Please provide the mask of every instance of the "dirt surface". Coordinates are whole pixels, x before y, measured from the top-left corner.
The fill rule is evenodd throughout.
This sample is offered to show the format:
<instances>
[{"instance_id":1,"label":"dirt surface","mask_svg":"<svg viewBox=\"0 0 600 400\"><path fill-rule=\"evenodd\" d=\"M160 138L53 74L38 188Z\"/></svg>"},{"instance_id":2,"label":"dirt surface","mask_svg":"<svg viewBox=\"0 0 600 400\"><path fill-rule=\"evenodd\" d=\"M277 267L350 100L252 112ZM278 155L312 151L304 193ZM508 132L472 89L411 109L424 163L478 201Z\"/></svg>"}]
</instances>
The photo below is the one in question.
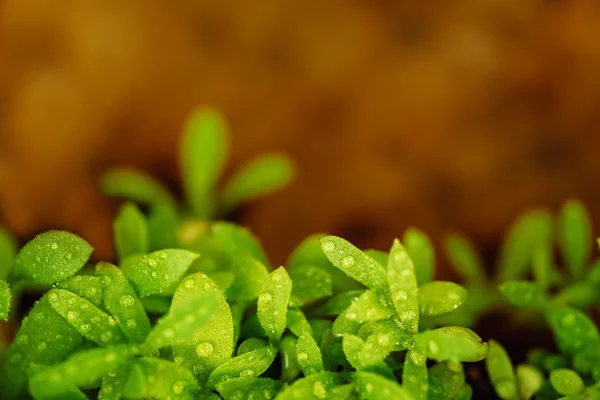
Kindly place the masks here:
<instances>
[{"instance_id":1,"label":"dirt surface","mask_svg":"<svg viewBox=\"0 0 600 400\"><path fill-rule=\"evenodd\" d=\"M582 198L600 223L597 150L600 138L600 11L596 1L463 1L459 2L366 0L342 1L308 0L298 4L276 1L130 0L57 1L1 0L0 5L0 221L25 239L48 227L69 229L91 240L101 258L111 257L110 218L115 208L97 192L96 176L108 166L126 164L145 169L178 189L177 147L179 130L186 115L197 105L208 104L221 108L230 122L232 138L231 168L266 150L284 150L297 161L300 176L290 188L242 211L238 218L258 234L278 263L303 236L319 230L340 234L364 247L387 248L407 225L417 225L438 240L448 230L459 230L476 238L483 250L493 252L507 223L524 208L542 203L554 208L570 195Z\"/></svg>"}]
</instances>

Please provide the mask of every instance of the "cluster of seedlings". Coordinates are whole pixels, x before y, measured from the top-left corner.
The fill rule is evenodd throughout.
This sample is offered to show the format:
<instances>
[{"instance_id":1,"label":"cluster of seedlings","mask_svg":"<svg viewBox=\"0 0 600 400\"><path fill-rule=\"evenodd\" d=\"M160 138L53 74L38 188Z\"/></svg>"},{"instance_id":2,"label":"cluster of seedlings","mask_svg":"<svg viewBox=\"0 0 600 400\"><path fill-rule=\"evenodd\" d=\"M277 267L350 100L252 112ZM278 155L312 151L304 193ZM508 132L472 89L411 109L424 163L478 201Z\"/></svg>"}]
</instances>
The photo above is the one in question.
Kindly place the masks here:
<instances>
[{"instance_id":1,"label":"cluster of seedlings","mask_svg":"<svg viewBox=\"0 0 600 400\"><path fill-rule=\"evenodd\" d=\"M556 219L547 210L534 210L519 218L507 236L495 277L487 277L479 257L465 238L451 234L445 243L446 254L465 280L462 284L434 280L435 254L429 239L417 229L408 229L401 240L394 240L389 251L361 250L340 237L318 234L307 238L293 252L284 267L272 267L259 242L244 227L217 220L240 204L283 186L290 180L294 169L285 157L270 154L247 165L217 192L217 181L226 151L224 125L217 113L206 111L195 114L187 125L182 153L186 204L178 204L166 189L148 176L126 168L108 172L101 183L106 194L127 199L114 222L114 238L119 266L104 262L89 264L93 248L83 239L69 232L52 231L41 234L18 251L14 239L0 230L0 317L18 329L14 340L0 344L1 363L0 394L1 399L179 399L364 399L465 400L473 397L472 383L465 373L464 363L484 362L491 385L500 399L600 399L600 335L590 313L600 301L600 263L591 263L592 235L586 211L578 201L567 202ZM531 325L549 327L554 336L557 352L531 349L527 362L515 366L501 344L488 337L483 340L472 330L480 316L496 308L508 309ZM37 293L40 297L29 311L22 306L23 293Z\"/></svg>"}]
</instances>

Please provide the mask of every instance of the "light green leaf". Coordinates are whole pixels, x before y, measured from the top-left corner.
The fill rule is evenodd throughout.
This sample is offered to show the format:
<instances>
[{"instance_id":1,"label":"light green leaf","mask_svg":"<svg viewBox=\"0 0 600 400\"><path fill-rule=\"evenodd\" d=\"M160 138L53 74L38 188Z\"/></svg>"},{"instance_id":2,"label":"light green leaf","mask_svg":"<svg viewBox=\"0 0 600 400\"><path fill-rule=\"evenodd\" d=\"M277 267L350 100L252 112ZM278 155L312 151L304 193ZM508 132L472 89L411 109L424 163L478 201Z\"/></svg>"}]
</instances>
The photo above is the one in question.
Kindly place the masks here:
<instances>
[{"instance_id":1,"label":"light green leaf","mask_svg":"<svg viewBox=\"0 0 600 400\"><path fill-rule=\"evenodd\" d=\"M225 186L222 193L222 201L223 207L226 212L236 208L242 204L260 197L286 186L290 183L294 176L294 166L289 158L281 154L273 153L275 154L265 154L247 164L240 169Z\"/></svg>"},{"instance_id":2,"label":"light green leaf","mask_svg":"<svg viewBox=\"0 0 600 400\"><path fill-rule=\"evenodd\" d=\"M394 377L393 373L385 363L369 354L370 348L365 348L366 344L360 337L350 334L345 334L342 341L343 351L347 360L354 369L361 371L365 371L374 372L387 377Z\"/></svg>"},{"instance_id":3,"label":"light green leaf","mask_svg":"<svg viewBox=\"0 0 600 400\"><path fill-rule=\"evenodd\" d=\"M511 360L502 346L494 340L490 340L489 345L489 354L485 361L486 368L491 382L494 386L496 393L501 399L508 400L518 399L517 392L517 382Z\"/></svg>"},{"instance_id":4,"label":"light green leaf","mask_svg":"<svg viewBox=\"0 0 600 400\"><path fill-rule=\"evenodd\" d=\"M63 231L48 231L37 236L23 247L16 257L13 271L14 277L34 281L39 283L48 284L59 282L73 275L85 265L92 253L93 249L85 240L71 233Z\"/></svg>"},{"instance_id":5,"label":"light green leaf","mask_svg":"<svg viewBox=\"0 0 600 400\"><path fill-rule=\"evenodd\" d=\"M309 334L301 334L296 343L297 357L297 361L301 368L305 376L308 376L319 372L323 372L324 368L323 365L322 356L319 347L312 336Z\"/></svg>"},{"instance_id":6,"label":"light green leaf","mask_svg":"<svg viewBox=\"0 0 600 400\"><path fill-rule=\"evenodd\" d=\"M535 250L533 256L532 270L535 281L542 289L544 293L553 282L557 273L553 263L553 250L550 243L538 245L538 246Z\"/></svg>"},{"instance_id":7,"label":"light green leaf","mask_svg":"<svg viewBox=\"0 0 600 400\"><path fill-rule=\"evenodd\" d=\"M333 291L333 284L331 275L320 267L318 266L303 265L295 268L288 271L293 284L292 287L292 295L301 300L303 304L312 301L326 297L331 296Z\"/></svg>"},{"instance_id":8,"label":"light green leaf","mask_svg":"<svg viewBox=\"0 0 600 400\"><path fill-rule=\"evenodd\" d=\"M528 400L533 397L535 393L539 390L542 385L544 381L544 377L542 373L536 368L526 364L519 364L516 369L516 374L518 382L519 394L519 398L522 400Z\"/></svg>"},{"instance_id":9,"label":"light green leaf","mask_svg":"<svg viewBox=\"0 0 600 400\"><path fill-rule=\"evenodd\" d=\"M241 256L232 260L231 269L235 274L235 279L228 291L228 298L232 301L236 301L249 302L257 299L269 277L269 273L266 267L259 261L249 256Z\"/></svg>"},{"instance_id":10,"label":"light green leaf","mask_svg":"<svg viewBox=\"0 0 600 400\"><path fill-rule=\"evenodd\" d=\"M536 250L540 245L544 245L552 240L552 231L553 219L550 213L546 210L532 210L520 216L512 226L505 240L501 254L500 263L498 271L498 280L501 282L512 280L522 279L532 264L534 254Z\"/></svg>"},{"instance_id":11,"label":"light green leaf","mask_svg":"<svg viewBox=\"0 0 600 400\"><path fill-rule=\"evenodd\" d=\"M448 313L454 310L465 302L467 295L467 291L461 286L452 282L440 281L436 281L427 283L419 287L418 291L419 297L419 306L421 315L434 316Z\"/></svg>"},{"instance_id":12,"label":"light green leaf","mask_svg":"<svg viewBox=\"0 0 600 400\"><path fill-rule=\"evenodd\" d=\"M243 256L249 256L259 261L269 269L270 264L260 243L246 228L229 222L217 222L212 224L211 229L211 234L215 244L220 248L223 253L231 259L236 259Z\"/></svg>"},{"instance_id":13,"label":"light green leaf","mask_svg":"<svg viewBox=\"0 0 600 400\"><path fill-rule=\"evenodd\" d=\"M384 286L386 281L386 270L374 260L344 239L334 236L327 236L321 239L322 248L325 254L332 264L338 268L350 277L370 288L374 288Z\"/></svg>"},{"instance_id":14,"label":"light green leaf","mask_svg":"<svg viewBox=\"0 0 600 400\"><path fill-rule=\"evenodd\" d=\"M199 398L198 385L191 372L181 366L166 360L150 357L144 357L137 360L133 367L128 381L125 386L123 393L126 398L149 398L163 400L173 399L184 400L193 400Z\"/></svg>"},{"instance_id":15,"label":"light green leaf","mask_svg":"<svg viewBox=\"0 0 600 400\"><path fill-rule=\"evenodd\" d=\"M2 375L0 392L6 399L21 398L27 387L27 371L30 364L51 365L61 361L81 343L82 337L71 325L50 306L48 299L48 293L37 302L24 320L6 356Z\"/></svg>"},{"instance_id":16,"label":"light green leaf","mask_svg":"<svg viewBox=\"0 0 600 400\"><path fill-rule=\"evenodd\" d=\"M134 356L132 348L128 346L119 346L107 349L98 348L82 351L70 357L65 361L48 369L44 369L33 375L30 380L30 386L33 392L45 396L58 396L74 387L85 387L114 371Z\"/></svg>"},{"instance_id":17,"label":"light green leaf","mask_svg":"<svg viewBox=\"0 0 600 400\"><path fill-rule=\"evenodd\" d=\"M105 172L101 178L100 186L103 193L108 196L125 198L140 203L148 205L163 203L175 203L174 199L167 189L151 177L143 172L127 168L116 168Z\"/></svg>"},{"instance_id":18,"label":"light green leaf","mask_svg":"<svg viewBox=\"0 0 600 400\"><path fill-rule=\"evenodd\" d=\"M359 355L359 360L362 365L376 365L380 363L393 351L399 351L404 349L403 345L408 344L407 335L398 328L392 318L383 320L368 322L362 325L358 332L358 336L365 341L364 345ZM426 361L423 357L423 363Z\"/></svg>"},{"instance_id":19,"label":"light green leaf","mask_svg":"<svg viewBox=\"0 0 600 400\"><path fill-rule=\"evenodd\" d=\"M8 231L1 227L0 228L0 279L2 280L6 279L9 275L13 266L16 255L18 250L17 243L15 239Z\"/></svg>"},{"instance_id":20,"label":"light green leaf","mask_svg":"<svg viewBox=\"0 0 600 400\"><path fill-rule=\"evenodd\" d=\"M389 262L387 268L387 280L391 293L392 301L395 308L400 319L399 323L404 331L415 335L418 331L419 311L417 284L413 264L407 252L398 240L395 240L390 252Z\"/></svg>"},{"instance_id":21,"label":"light green leaf","mask_svg":"<svg viewBox=\"0 0 600 400\"><path fill-rule=\"evenodd\" d=\"M86 299L68 291L60 289L54 289L47 293L51 307L64 318L84 337L102 346L107 346L120 344L125 342L126 338L123 333L117 325L116 320L111 316L94 305Z\"/></svg>"},{"instance_id":22,"label":"light green leaf","mask_svg":"<svg viewBox=\"0 0 600 400\"><path fill-rule=\"evenodd\" d=\"M106 308L115 318L119 326L131 343L143 343L150 332L150 322L145 310L136 293L120 269L108 263L99 263L96 267L96 271L97 275L102 276L104 287L102 294L103 301Z\"/></svg>"},{"instance_id":23,"label":"light green leaf","mask_svg":"<svg viewBox=\"0 0 600 400\"><path fill-rule=\"evenodd\" d=\"M364 290L354 290L340 293L331 297L325 302L310 312L310 317L327 317L336 316L340 314L359 298L364 292Z\"/></svg>"},{"instance_id":24,"label":"light green leaf","mask_svg":"<svg viewBox=\"0 0 600 400\"><path fill-rule=\"evenodd\" d=\"M538 308L543 306L545 302L545 295L541 286L536 283L528 281L510 281L504 283L500 286L500 290L509 303L518 307L534 308Z\"/></svg>"},{"instance_id":25,"label":"light green leaf","mask_svg":"<svg viewBox=\"0 0 600 400\"><path fill-rule=\"evenodd\" d=\"M487 344L482 342L481 338L472 331L466 328L460 327L444 327L423 332L417 335L416 342L416 349L431 359L439 361L454 360L473 362L483 360L488 354L488 348Z\"/></svg>"},{"instance_id":26,"label":"light green leaf","mask_svg":"<svg viewBox=\"0 0 600 400\"><path fill-rule=\"evenodd\" d=\"M265 340L260 338L252 337L254 338L249 338L242 342L239 346L237 351L237 355L239 356L246 353L257 350L261 349L268 346L270 344Z\"/></svg>"},{"instance_id":27,"label":"light green leaf","mask_svg":"<svg viewBox=\"0 0 600 400\"><path fill-rule=\"evenodd\" d=\"M562 352L569 354L574 354L584 350L590 346L600 341L600 336L594 322L589 319L584 313L571 307L564 306L551 311L549 316L550 320L550 324L555 336L558 345Z\"/></svg>"},{"instance_id":28,"label":"light green leaf","mask_svg":"<svg viewBox=\"0 0 600 400\"><path fill-rule=\"evenodd\" d=\"M180 341L173 345L173 354L177 363L193 371L200 383L205 382L214 369L231 359L233 351L233 338L234 332L232 314L223 294L216 284L204 273L199 272L186 277L177 289L174 296L171 311L177 313L181 312L188 313L190 298L206 294L218 300L218 309L211 319L192 334L185 340Z\"/></svg>"},{"instance_id":29,"label":"light green leaf","mask_svg":"<svg viewBox=\"0 0 600 400\"><path fill-rule=\"evenodd\" d=\"M9 286L7 282L3 280L0 280L0 320L7 320L9 315L10 307L12 298Z\"/></svg>"},{"instance_id":30,"label":"light green leaf","mask_svg":"<svg viewBox=\"0 0 600 400\"><path fill-rule=\"evenodd\" d=\"M82 297L89 301L97 307L102 307L102 302L103 288L102 279L98 277L85 275L80 275L78 276L74 276L58 283L55 287L59 289L63 289Z\"/></svg>"},{"instance_id":31,"label":"light green leaf","mask_svg":"<svg viewBox=\"0 0 600 400\"><path fill-rule=\"evenodd\" d=\"M576 200L570 200L563 205L558 218L558 242L563 257L572 275L576 279L581 278L585 267L591 253L592 233L590 218L585 208L582 203Z\"/></svg>"},{"instance_id":32,"label":"light green leaf","mask_svg":"<svg viewBox=\"0 0 600 400\"><path fill-rule=\"evenodd\" d=\"M420 358L414 356L413 352L409 352L404 362L404 366L402 374L402 384L415 400L426 400L429 390L428 373L426 364L419 362L415 363L412 358Z\"/></svg>"},{"instance_id":33,"label":"light green leaf","mask_svg":"<svg viewBox=\"0 0 600 400\"><path fill-rule=\"evenodd\" d=\"M107 376L102 378L101 386L98 395L98 400L120 400L126 383L130 374L133 363L130 362L124 365L115 372L117 373L111 373Z\"/></svg>"},{"instance_id":34,"label":"light green leaf","mask_svg":"<svg viewBox=\"0 0 600 400\"><path fill-rule=\"evenodd\" d=\"M225 122L220 114L214 110L208 109L202 109L194 112L188 120L184 129L181 150L182 171L184 188L189 204L198 218L209 218L215 214L215 195L214 191L217 180L223 167L228 149L227 136L227 128Z\"/></svg>"},{"instance_id":35,"label":"light green leaf","mask_svg":"<svg viewBox=\"0 0 600 400\"><path fill-rule=\"evenodd\" d=\"M401 386L396 382L373 373L365 372L357 372L355 376L358 391L362 399L369 400L388 400L392 399L405 400L412 400L413 398L407 389Z\"/></svg>"},{"instance_id":36,"label":"light green leaf","mask_svg":"<svg viewBox=\"0 0 600 400\"><path fill-rule=\"evenodd\" d=\"M331 391L341 383L341 379L338 374L331 372L321 372L295 381L292 385L286 387L277 395L277 400L295 400L299 399L306 400L322 400L327 399Z\"/></svg>"},{"instance_id":37,"label":"light green leaf","mask_svg":"<svg viewBox=\"0 0 600 400\"><path fill-rule=\"evenodd\" d=\"M218 384L216 387L223 399L228 400L250 399L255 398L268 400L273 398L281 388L281 383L272 379L266 378L247 378L241 377L239 378L233 378Z\"/></svg>"},{"instance_id":38,"label":"light green leaf","mask_svg":"<svg viewBox=\"0 0 600 400\"><path fill-rule=\"evenodd\" d=\"M270 340L274 343L278 342L287 324L287 309L291 294L292 284L288 274L284 268L280 267L269 275L269 279L263 289L258 299L258 307L257 311L258 317Z\"/></svg>"},{"instance_id":39,"label":"light green leaf","mask_svg":"<svg viewBox=\"0 0 600 400\"><path fill-rule=\"evenodd\" d=\"M210 375L207 386L211 388L218 384L226 381L231 378L238 377L247 378L258 377L267 370L274 360L277 353L277 350L269 346L261 349L246 353L240 356L235 357L217 367Z\"/></svg>"},{"instance_id":40,"label":"light green leaf","mask_svg":"<svg viewBox=\"0 0 600 400\"><path fill-rule=\"evenodd\" d=\"M455 399L460 395L464 388L465 384L465 375L463 366L460 362L452 361L451 362L439 363L436 364L428 370L429 374L429 382L430 386L429 397L438 399ZM439 393L444 395L442 397L438 397ZM436 395L432 396L433 392Z\"/></svg>"},{"instance_id":41,"label":"light green leaf","mask_svg":"<svg viewBox=\"0 0 600 400\"><path fill-rule=\"evenodd\" d=\"M153 294L162 293L178 282L190 266L200 255L186 250L176 249L169 249L157 251L145 256L130 268L124 270L127 277L132 283L140 297L144 297Z\"/></svg>"},{"instance_id":42,"label":"light green leaf","mask_svg":"<svg viewBox=\"0 0 600 400\"><path fill-rule=\"evenodd\" d=\"M299 336L307 334L312 336L313 333L312 328L305 316L299 309L291 308L287 310L287 327L294 335Z\"/></svg>"},{"instance_id":43,"label":"light green leaf","mask_svg":"<svg viewBox=\"0 0 600 400\"><path fill-rule=\"evenodd\" d=\"M43 385L43 382L32 382L35 383L29 385L30 393L34 400L87 400L88 398L82 391L74 386L70 386L61 393L57 395L47 393L47 387ZM36 375L52 370L52 368L44 365L32 364L28 370L28 376L30 382L34 381Z\"/></svg>"},{"instance_id":44,"label":"light green leaf","mask_svg":"<svg viewBox=\"0 0 600 400\"><path fill-rule=\"evenodd\" d=\"M550 372L550 381L555 390L559 393L563 395L572 395L580 393L585 387L584 383L580 376L574 371L565 368L555 370Z\"/></svg>"},{"instance_id":45,"label":"light green leaf","mask_svg":"<svg viewBox=\"0 0 600 400\"><path fill-rule=\"evenodd\" d=\"M354 301L347 309L345 313L346 317L351 320L357 321L362 324L364 322L369 321L373 321L387 318L392 315L393 311L389 302L389 292L383 288L378 289L368 290L359 296L358 300Z\"/></svg>"},{"instance_id":46,"label":"light green leaf","mask_svg":"<svg viewBox=\"0 0 600 400\"><path fill-rule=\"evenodd\" d=\"M357 334L362 324L362 322L357 319L356 315L347 310L338 315L333 324L332 328L332 332L335 337L340 337L346 334Z\"/></svg>"},{"instance_id":47,"label":"light green leaf","mask_svg":"<svg viewBox=\"0 0 600 400\"><path fill-rule=\"evenodd\" d=\"M121 208L113 224L113 228L115 247L119 260L123 260L128 257L134 255L147 253L149 249L148 238L148 228L146 218L138 208L133 203L127 202Z\"/></svg>"},{"instance_id":48,"label":"light green leaf","mask_svg":"<svg viewBox=\"0 0 600 400\"><path fill-rule=\"evenodd\" d=\"M481 260L474 247L467 239L460 235L456 234L451 234L446 237L444 244L449 260L458 273L459 272L468 283L480 283L485 281L485 269Z\"/></svg>"},{"instance_id":49,"label":"light green leaf","mask_svg":"<svg viewBox=\"0 0 600 400\"><path fill-rule=\"evenodd\" d=\"M428 237L422 232L414 228L408 228L405 233L403 240L406 250L413 261L417 282L419 286L431 281L433 278L435 267L435 255L433 247Z\"/></svg>"}]
</instances>

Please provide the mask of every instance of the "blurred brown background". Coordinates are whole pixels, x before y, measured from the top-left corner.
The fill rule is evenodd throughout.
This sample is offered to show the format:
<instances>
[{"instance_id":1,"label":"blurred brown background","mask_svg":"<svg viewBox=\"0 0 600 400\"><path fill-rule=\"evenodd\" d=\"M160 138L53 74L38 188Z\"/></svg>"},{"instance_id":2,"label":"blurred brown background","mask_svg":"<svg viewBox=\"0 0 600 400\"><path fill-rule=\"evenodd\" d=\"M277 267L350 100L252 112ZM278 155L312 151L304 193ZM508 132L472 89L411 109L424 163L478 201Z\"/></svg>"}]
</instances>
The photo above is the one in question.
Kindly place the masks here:
<instances>
[{"instance_id":1,"label":"blurred brown background","mask_svg":"<svg viewBox=\"0 0 600 400\"><path fill-rule=\"evenodd\" d=\"M589 207L596 222L600 222L597 150L600 138L600 3L596 1L509 0L421 1L377 0L233 1L181 0L0 0L0 221L25 239L47 228L65 228L89 238L101 257L111 257L110 220L113 209L97 190L98 173L113 165L130 165L142 168L178 188L177 144L181 125L192 108L205 104L221 108L230 122L232 138L231 168L266 150L284 150L297 161L300 176L290 188L243 210L238 218L257 233L278 263L302 237L317 230L340 234L361 246L385 248L410 224L430 232L436 242L447 230L459 230L475 238L482 249L493 252L506 225L523 209L536 205L558 206L566 197L579 196Z\"/></svg>"}]
</instances>

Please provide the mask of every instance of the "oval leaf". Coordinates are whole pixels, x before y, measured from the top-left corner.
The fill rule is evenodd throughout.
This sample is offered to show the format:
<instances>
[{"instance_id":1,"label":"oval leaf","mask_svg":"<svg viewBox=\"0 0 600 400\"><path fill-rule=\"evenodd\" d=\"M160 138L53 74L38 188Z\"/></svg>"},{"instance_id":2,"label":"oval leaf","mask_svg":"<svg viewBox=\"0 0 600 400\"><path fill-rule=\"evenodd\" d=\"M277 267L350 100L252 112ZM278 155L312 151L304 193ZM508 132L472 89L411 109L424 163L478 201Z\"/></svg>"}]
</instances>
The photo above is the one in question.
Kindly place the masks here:
<instances>
[{"instance_id":1,"label":"oval leaf","mask_svg":"<svg viewBox=\"0 0 600 400\"><path fill-rule=\"evenodd\" d=\"M324 370L321 353L319 347L312 336L308 334L303 334L298 339L296 343L297 357L297 361L301 368L305 376L321 372Z\"/></svg>"},{"instance_id":2,"label":"oval leaf","mask_svg":"<svg viewBox=\"0 0 600 400\"><path fill-rule=\"evenodd\" d=\"M574 354L585 350L593 344L597 344L600 340L600 336L594 323L582 312L573 308L564 306L551 311L550 316L550 323L559 347L563 353Z\"/></svg>"},{"instance_id":3,"label":"oval leaf","mask_svg":"<svg viewBox=\"0 0 600 400\"><path fill-rule=\"evenodd\" d=\"M419 287L418 291L419 295L419 306L421 315L434 316L445 314L454 310L465 302L467 295L467 291L461 286L452 282L438 281L427 283Z\"/></svg>"},{"instance_id":4,"label":"oval leaf","mask_svg":"<svg viewBox=\"0 0 600 400\"><path fill-rule=\"evenodd\" d=\"M274 360L277 353L275 349L269 346L261 349L246 353L240 356L235 357L217 367L210 375L207 386L211 388L218 384L226 381L231 378L238 377L249 378L258 377L267 370Z\"/></svg>"},{"instance_id":5,"label":"oval leaf","mask_svg":"<svg viewBox=\"0 0 600 400\"><path fill-rule=\"evenodd\" d=\"M558 241L562 255L573 277L577 279L581 278L588 260L591 252L592 237L590 217L582 203L576 200L569 200L561 209L558 219Z\"/></svg>"},{"instance_id":6,"label":"oval leaf","mask_svg":"<svg viewBox=\"0 0 600 400\"><path fill-rule=\"evenodd\" d=\"M100 186L103 193L109 196L116 197L122 197L140 203L148 205L164 203L175 203L167 189L151 177L137 170L126 168L115 168L104 173L101 179Z\"/></svg>"},{"instance_id":7,"label":"oval leaf","mask_svg":"<svg viewBox=\"0 0 600 400\"><path fill-rule=\"evenodd\" d=\"M277 343L283 333L287 324L287 309L291 294L292 286L289 276L284 268L280 267L269 275L269 279L258 299L258 305L257 314L261 324L272 342Z\"/></svg>"},{"instance_id":8,"label":"oval leaf","mask_svg":"<svg viewBox=\"0 0 600 400\"><path fill-rule=\"evenodd\" d=\"M457 271L470 283L479 283L485 281L485 270L482 262L473 245L465 238L457 234L452 234L445 238L444 246L450 262Z\"/></svg>"},{"instance_id":9,"label":"oval leaf","mask_svg":"<svg viewBox=\"0 0 600 400\"><path fill-rule=\"evenodd\" d=\"M483 360L488 354L488 347L486 343L482 342L481 338L472 331L466 328L460 327L444 327L437 329L423 332L418 335L416 341L416 349L427 356L427 358L439 361L456 360L473 362Z\"/></svg>"},{"instance_id":10,"label":"oval leaf","mask_svg":"<svg viewBox=\"0 0 600 400\"><path fill-rule=\"evenodd\" d=\"M147 253L149 248L148 243L148 228L146 218L134 204L128 202L122 206L113 224L113 231L116 250L119 260L123 260L128 257L134 255Z\"/></svg>"},{"instance_id":11,"label":"oval leaf","mask_svg":"<svg viewBox=\"0 0 600 400\"><path fill-rule=\"evenodd\" d=\"M490 340L489 345L489 354L485 361L485 363L491 382L494 386L496 392L501 399L507 400L516 399L517 397L517 382L511 361L503 347L494 340Z\"/></svg>"},{"instance_id":12,"label":"oval leaf","mask_svg":"<svg viewBox=\"0 0 600 400\"><path fill-rule=\"evenodd\" d=\"M418 331L419 311L417 285L413 264L407 252L397 239L395 240L390 252L387 270L387 279L391 293L392 301L399 317L398 326L404 331L411 334L416 334Z\"/></svg>"},{"instance_id":13,"label":"oval leaf","mask_svg":"<svg viewBox=\"0 0 600 400\"><path fill-rule=\"evenodd\" d=\"M403 385L412 396L413 399L418 400L426 400L429 391L428 374L427 367L425 363L418 362L416 363L413 361L414 355L409 353L404 362L404 366L402 374L402 379Z\"/></svg>"},{"instance_id":14,"label":"oval leaf","mask_svg":"<svg viewBox=\"0 0 600 400\"><path fill-rule=\"evenodd\" d=\"M266 378L242 378L233 378L221 383L216 386L218 392L225 400L250 399L255 398L268 400L273 398L281 388L281 383L272 379Z\"/></svg>"},{"instance_id":15,"label":"oval leaf","mask_svg":"<svg viewBox=\"0 0 600 400\"><path fill-rule=\"evenodd\" d=\"M357 372L355 378L357 385L357 389L362 399L369 400L377 400L404 399L408 400L412 399L411 394L403 387L396 382L373 373L365 372Z\"/></svg>"},{"instance_id":16,"label":"oval leaf","mask_svg":"<svg viewBox=\"0 0 600 400\"><path fill-rule=\"evenodd\" d=\"M555 390L559 393L563 395L574 395L579 393L583 390L585 386L583 381L579 375L575 371L563 368L551 371L550 376L550 381Z\"/></svg>"},{"instance_id":17,"label":"oval leaf","mask_svg":"<svg viewBox=\"0 0 600 400\"><path fill-rule=\"evenodd\" d=\"M295 400L299 399L308 400L321 400L329 398L328 396L332 394L332 390L341 383L341 379L338 374L331 372L323 372L311 375L308 377L296 380L293 384L284 388L277 396L277 400Z\"/></svg>"},{"instance_id":18,"label":"oval leaf","mask_svg":"<svg viewBox=\"0 0 600 400\"><path fill-rule=\"evenodd\" d=\"M526 281L510 281L500 285L500 290L507 300L513 305L526 308L538 308L543 306L545 301L545 295L541 286L537 283Z\"/></svg>"},{"instance_id":19,"label":"oval leaf","mask_svg":"<svg viewBox=\"0 0 600 400\"><path fill-rule=\"evenodd\" d=\"M432 280L435 267L435 256L432 244L427 236L422 232L414 228L409 228L404 235L403 241L409 255L413 262L418 285L422 285Z\"/></svg>"}]
</instances>

